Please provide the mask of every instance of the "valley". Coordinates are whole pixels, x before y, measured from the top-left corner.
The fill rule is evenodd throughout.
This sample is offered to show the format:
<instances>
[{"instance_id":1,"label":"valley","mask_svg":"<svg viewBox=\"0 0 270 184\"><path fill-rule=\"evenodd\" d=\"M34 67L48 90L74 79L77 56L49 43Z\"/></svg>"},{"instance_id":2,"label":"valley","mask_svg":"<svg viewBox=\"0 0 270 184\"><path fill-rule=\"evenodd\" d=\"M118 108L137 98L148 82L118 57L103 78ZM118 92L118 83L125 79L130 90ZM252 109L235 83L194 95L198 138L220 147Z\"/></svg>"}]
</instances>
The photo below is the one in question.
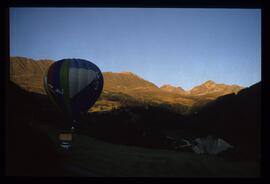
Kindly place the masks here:
<instances>
[{"instance_id":1,"label":"valley","mask_svg":"<svg viewBox=\"0 0 270 184\"><path fill-rule=\"evenodd\" d=\"M36 166L28 164L29 171L25 168L26 162L32 159L28 155L35 154L39 149L39 154L43 160L40 164L45 169L51 166L53 158L57 171L52 171L55 175L77 175L59 168L62 162L68 162L90 170L102 176L176 176L189 177L198 176L207 177L212 176L237 177L248 176L252 177L260 175L260 130L261 82L244 89L235 85L224 85L217 84L212 81L208 81L188 92L183 92L183 89L166 85L160 88L154 84L141 78L135 74L128 72L120 73L104 72L104 87L103 92L94 106L82 118L74 136L74 150L69 155L57 149L57 134L68 119L57 111L44 92L42 78L46 70L53 61L49 60L44 61L33 61L29 59L11 58L10 68L10 80L8 86L8 129L9 151L13 153L9 157L9 163L16 165L17 172L38 172L38 170L32 171ZM196 138L204 136L211 135L222 138L234 146L234 149L219 155L198 155L189 150L178 149L182 139L191 141ZM184 169L181 165L188 165L188 169ZM42 139L44 146L39 145ZM23 153L20 147L24 145ZM141 167L140 172L135 168ZM15 155L20 152L21 156ZM44 170L39 171L44 174ZM107 168L108 163L111 167Z\"/></svg>"}]
</instances>

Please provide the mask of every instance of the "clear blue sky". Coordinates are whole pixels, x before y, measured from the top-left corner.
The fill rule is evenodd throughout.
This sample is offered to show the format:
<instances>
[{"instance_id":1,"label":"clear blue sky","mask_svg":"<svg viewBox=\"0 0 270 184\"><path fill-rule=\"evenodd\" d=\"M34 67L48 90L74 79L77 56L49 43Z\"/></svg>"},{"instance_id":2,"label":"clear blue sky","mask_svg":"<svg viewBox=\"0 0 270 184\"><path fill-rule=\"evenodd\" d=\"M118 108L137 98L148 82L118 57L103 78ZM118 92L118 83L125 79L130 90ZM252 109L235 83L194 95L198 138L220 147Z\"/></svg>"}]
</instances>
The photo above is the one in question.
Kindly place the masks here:
<instances>
[{"instance_id":1,"label":"clear blue sky","mask_svg":"<svg viewBox=\"0 0 270 184\"><path fill-rule=\"evenodd\" d=\"M57 60L65 58L80 58L90 60L99 66L102 71L110 71L115 72L130 71L158 85L169 84L182 87L187 90L208 80L213 80L220 83L241 85L247 87L261 80L261 10L257 9L193 9L123 8L10 8L10 55L29 57L35 59L50 59Z\"/></svg>"}]
</instances>

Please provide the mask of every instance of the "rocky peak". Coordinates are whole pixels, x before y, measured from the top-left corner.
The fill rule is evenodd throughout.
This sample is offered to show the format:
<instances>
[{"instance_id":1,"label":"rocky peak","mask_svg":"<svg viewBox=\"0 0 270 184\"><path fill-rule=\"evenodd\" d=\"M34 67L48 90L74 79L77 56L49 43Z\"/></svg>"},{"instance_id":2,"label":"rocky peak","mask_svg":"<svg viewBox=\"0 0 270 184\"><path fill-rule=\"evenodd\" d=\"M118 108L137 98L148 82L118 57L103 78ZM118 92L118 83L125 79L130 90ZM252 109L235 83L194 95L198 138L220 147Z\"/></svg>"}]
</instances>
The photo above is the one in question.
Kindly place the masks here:
<instances>
[{"instance_id":1,"label":"rocky peak","mask_svg":"<svg viewBox=\"0 0 270 184\"><path fill-rule=\"evenodd\" d=\"M119 72L120 74L124 74L135 75L135 74L129 71L125 71L123 72Z\"/></svg>"},{"instance_id":2,"label":"rocky peak","mask_svg":"<svg viewBox=\"0 0 270 184\"><path fill-rule=\"evenodd\" d=\"M180 93L185 93L185 90L184 89L180 87L177 87L167 84L163 85L160 87L161 90L169 92Z\"/></svg>"},{"instance_id":3,"label":"rocky peak","mask_svg":"<svg viewBox=\"0 0 270 184\"><path fill-rule=\"evenodd\" d=\"M214 81L210 80L209 80L204 83L205 84L216 84Z\"/></svg>"},{"instance_id":4,"label":"rocky peak","mask_svg":"<svg viewBox=\"0 0 270 184\"><path fill-rule=\"evenodd\" d=\"M210 80L209 80L204 83L203 84L206 88L211 89L209 88L213 88L217 85L216 84L214 81Z\"/></svg>"},{"instance_id":5,"label":"rocky peak","mask_svg":"<svg viewBox=\"0 0 270 184\"><path fill-rule=\"evenodd\" d=\"M242 87L235 85L218 84L211 80L209 80L200 85L196 86L190 90L190 93L194 95L209 95L213 97L213 98L217 98L216 97L232 93L236 93L242 89Z\"/></svg>"}]
</instances>

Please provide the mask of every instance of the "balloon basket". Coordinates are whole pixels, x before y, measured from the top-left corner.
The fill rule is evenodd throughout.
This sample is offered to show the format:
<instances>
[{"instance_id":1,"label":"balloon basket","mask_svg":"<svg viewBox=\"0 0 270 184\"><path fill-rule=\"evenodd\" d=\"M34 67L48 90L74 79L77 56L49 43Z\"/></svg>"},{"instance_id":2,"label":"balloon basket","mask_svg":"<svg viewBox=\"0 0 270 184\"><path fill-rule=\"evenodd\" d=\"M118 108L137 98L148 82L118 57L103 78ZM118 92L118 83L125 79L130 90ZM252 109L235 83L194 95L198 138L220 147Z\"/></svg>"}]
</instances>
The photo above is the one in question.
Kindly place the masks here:
<instances>
[{"instance_id":1,"label":"balloon basket","mask_svg":"<svg viewBox=\"0 0 270 184\"><path fill-rule=\"evenodd\" d=\"M72 149L72 145L73 133L72 131L61 131L59 134L59 146L62 151L66 152L71 150Z\"/></svg>"}]
</instances>

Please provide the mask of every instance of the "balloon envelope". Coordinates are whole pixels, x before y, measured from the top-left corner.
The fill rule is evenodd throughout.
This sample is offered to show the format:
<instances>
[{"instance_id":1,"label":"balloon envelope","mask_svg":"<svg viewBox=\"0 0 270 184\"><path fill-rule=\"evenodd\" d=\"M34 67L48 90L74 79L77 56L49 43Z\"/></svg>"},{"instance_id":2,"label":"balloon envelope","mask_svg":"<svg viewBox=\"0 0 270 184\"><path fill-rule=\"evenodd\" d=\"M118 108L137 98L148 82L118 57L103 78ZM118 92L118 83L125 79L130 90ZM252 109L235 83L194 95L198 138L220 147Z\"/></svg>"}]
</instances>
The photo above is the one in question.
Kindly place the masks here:
<instances>
[{"instance_id":1,"label":"balloon envelope","mask_svg":"<svg viewBox=\"0 0 270 184\"><path fill-rule=\"evenodd\" d=\"M103 77L101 72L99 68L94 64L86 60L78 59L64 59L53 63L49 68L44 78L44 84L45 90L49 97L60 110L68 115L75 120L79 116L81 112L86 112L93 106L100 95L102 91L103 87Z\"/></svg>"}]
</instances>

